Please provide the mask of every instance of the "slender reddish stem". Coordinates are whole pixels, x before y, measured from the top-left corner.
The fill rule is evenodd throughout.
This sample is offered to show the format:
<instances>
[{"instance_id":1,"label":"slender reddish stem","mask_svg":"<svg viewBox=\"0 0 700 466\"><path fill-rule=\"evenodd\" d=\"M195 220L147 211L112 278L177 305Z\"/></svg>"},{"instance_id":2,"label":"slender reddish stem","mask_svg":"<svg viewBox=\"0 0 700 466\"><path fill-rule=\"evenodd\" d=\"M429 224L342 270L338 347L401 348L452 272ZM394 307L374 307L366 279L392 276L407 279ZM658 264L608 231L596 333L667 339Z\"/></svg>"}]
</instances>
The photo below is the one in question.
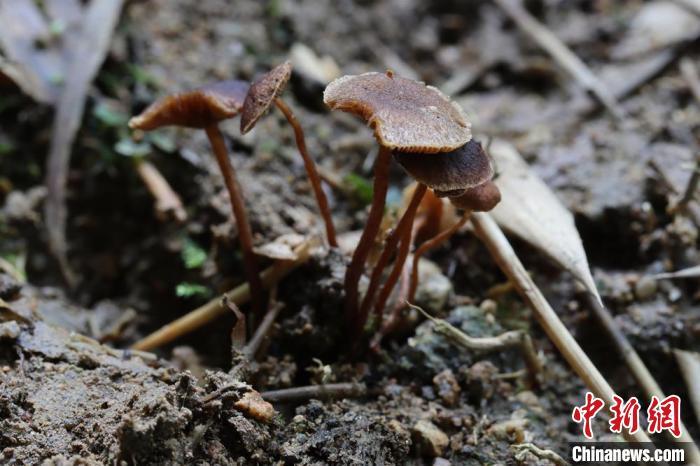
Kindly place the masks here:
<instances>
[{"instance_id":1,"label":"slender reddish stem","mask_svg":"<svg viewBox=\"0 0 700 466\"><path fill-rule=\"evenodd\" d=\"M306 171L317 201L318 206L325 225L326 233L328 242L331 247L338 247L335 229L332 218L327 198L322 188L321 180L313 160L309 155L305 140L304 132L298 120L292 111L282 99L278 97L275 101L276 106L284 115L294 131L296 144L299 152L303 160Z\"/></svg>"},{"instance_id":2,"label":"slender reddish stem","mask_svg":"<svg viewBox=\"0 0 700 466\"><path fill-rule=\"evenodd\" d=\"M222 134L217 125L211 125L204 128L209 139L227 188L234 216L239 232L239 239L243 255L244 272L251 289L251 302L254 313L259 316L263 311L263 287L258 271L257 261L253 251L253 243L252 234L241 192L241 188L236 176L235 170L229 158Z\"/></svg>"},{"instance_id":3,"label":"slender reddish stem","mask_svg":"<svg viewBox=\"0 0 700 466\"><path fill-rule=\"evenodd\" d=\"M374 309L374 313L377 319L378 324L380 327L383 319L383 312L386 306L387 301L399 279L412 244L412 224L415 217L416 211L409 212L408 209L403 216L408 217L405 228L399 233L401 242L397 256L389 276L379 294ZM421 196L426 193L423 188ZM416 191L420 190L422 183Z\"/></svg>"},{"instance_id":4,"label":"slender reddish stem","mask_svg":"<svg viewBox=\"0 0 700 466\"><path fill-rule=\"evenodd\" d=\"M351 327L356 334L362 330L361 323L358 318L358 284L364 268L365 263L380 228L388 186L388 179L391 160L391 151L385 147L380 147L374 170L373 198L366 224L346 272L344 284L346 294L345 301L345 308L346 318Z\"/></svg>"},{"instance_id":5,"label":"slender reddish stem","mask_svg":"<svg viewBox=\"0 0 700 466\"><path fill-rule=\"evenodd\" d=\"M431 249L435 248L443 243L448 239L467 222L471 214L471 211L466 211L460 219L449 228L441 232L423 243L415 252L413 256L413 260L411 278L408 296L408 301L413 302L415 298L415 294L418 286L418 269L421 256Z\"/></svg>"},{"instance_id":6,"label":"slender reddish stem","mask_svg":"<svg viewBox=\"0 0 700 466\"><path fill-rule=\"evenodd\" d=\"M396 250L398 243L406 229L411 230L414 217L427 188L425 184L418 184L404 213L398 222L395 228L386 240L384 248L372 272L369 285L360 307L360 311L358 319L363 323L366 321L369 309L373 302L376 292L379 287L383 271Z\"/></svg>"}]
</instances>

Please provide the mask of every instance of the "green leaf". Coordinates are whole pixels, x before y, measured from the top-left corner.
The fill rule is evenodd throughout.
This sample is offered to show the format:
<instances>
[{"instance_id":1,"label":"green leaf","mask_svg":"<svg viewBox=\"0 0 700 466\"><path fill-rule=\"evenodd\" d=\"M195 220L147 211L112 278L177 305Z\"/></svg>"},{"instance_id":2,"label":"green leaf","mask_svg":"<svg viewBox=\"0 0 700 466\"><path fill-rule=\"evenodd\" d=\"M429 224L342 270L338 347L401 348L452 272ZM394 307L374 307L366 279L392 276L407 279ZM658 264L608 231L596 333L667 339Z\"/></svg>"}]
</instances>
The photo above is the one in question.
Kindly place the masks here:
<instances>
[{"instance_id":1,"label":"green leaf","mask_svg":"<svg viewBox=\"0 0 700 466\"><path fill-rule=\"evenodd\" d=\"M122 127L126 125L129 119L129 117L124 112L112 105L110 105L105 102L100 102L95 107L92 114L103 124L110 127Z\"/></svg>"},{"instance_id":2,"label":"green leaf","mask_svg":"<svg viewBox=\"0 0 700 466\"><path fill-rule=\"evenodd\" d=\"M205 286L197 284L186 282L182 282L176 286L176 295L179 297L186 298L198 296L203 297L207 297L211 295L211 290Z\"/></svg>"},{"instance_id":3,"label":"green leaf","mask_svg":"<svg viewBox=\"0 0 700 466\"><path fill-rule=\"evenodd\" d=\"M4 140L0 139L0 156L8 154L14 152L16 148L15 146L12 142L8 140Z\"/></svg>"},{"instance_id":4,"label":"green leaf","mask_svg":"<svg viewBox=\"0 0 700 466\"><path fill-rule=\"evenodd\" d=\"M175 152L177 147L174 141L170 136L166 135L162 132L153 132L148 134L146 138L150 143L162 151L167 153L171 153Z\"/></svg>"},{"instance_id":5,"label":"green leaf","mask_svg":"<svg viewBox=\"0 0 700 466\"><path fill-rule=\"evenodd\" d=\"M207 259L207 254L199 245L189 238L186 238L182 249L181 256L186 268L193 269L201 267Z\"/></svg>"},{"instance_id":6,"label":"green leaf","mask_svg":"<svg viewBox=\"0 0 700 466\"><path fill-rule=\"evenodd\" d=\"M151 153L151 145L147 142L138 143L129 138L124 138L117 142L115 146L114 145L114 150L121 155L129 157L144 157Z\"/></svg>"},{"instance_id":7,"label":"green leaf","mask_svg":"<svg viewBox=\"0 0 700 466\"><path fill-rule=\"evenodd\" d=\"M158 85L157 80L142 67L137 65L131 64L127 64L127 67L132 76L135 81L145 85L151 85L155 87Z\"/></svg>"},{"instance_id":8,"label":"green leaf","mask_svg":"<svg viewBox=\"0 0 700 466\"><path fill-rule=\"evenodd\" d=\"M373 190L372 183L367 179L354 173L349 173L345 176L344 181L356 195L361 202L368 205L372 202Z\"/></svg>"}]
</instances>

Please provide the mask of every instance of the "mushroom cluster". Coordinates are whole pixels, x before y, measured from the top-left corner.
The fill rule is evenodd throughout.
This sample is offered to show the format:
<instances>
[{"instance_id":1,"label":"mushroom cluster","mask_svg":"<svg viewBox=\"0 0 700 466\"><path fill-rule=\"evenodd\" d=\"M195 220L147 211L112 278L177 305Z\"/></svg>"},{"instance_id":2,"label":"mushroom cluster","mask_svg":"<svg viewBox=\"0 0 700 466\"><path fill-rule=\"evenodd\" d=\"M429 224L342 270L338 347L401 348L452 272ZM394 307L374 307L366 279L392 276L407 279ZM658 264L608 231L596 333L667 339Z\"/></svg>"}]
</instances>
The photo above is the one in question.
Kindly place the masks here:
<instances>
[{"instance_id":1,"label":"mushroom cluster","mask_svg":"<svg viewBox=\"0 0 700 466\"><path fill-rule=\"evenodd\" d=\"M273 103L280 109L294 130L296 142L319 207L326 229L328 241L331 246L337 246L336 236L327 199L321 187L320 178L306 147L303 129L289 107L280 97L293 71L289 62L284 62L263 75L251 85L247 81L231 80L214 83L189 91L169 95L157 101L129 121L129 128L150 131L166 126L176 126L189 128L204 129L210 142L228 192L235 220L238 227L245 275L250 286L253 309L257 315L264 310L262 288L257 261L253 248L253 237L245 206L241 187L234 168L229 158L224 138L218 126L221 121L241 115L240 129L243 134L252 129Z\"/></svg>"},{"instance_id":2,"label":"mushroom cluster","mask_svg":"<svg viewBox=\"0 0 700 466\"><path fill-rule=\"evenodd\" d=\"M381 323L385 306L403 271L417 231L416 215L420 212L419 222L424 230L434 232L416 251L407 298L412 299L417 285L417 257L444 241L465 223L470 212L490 210L500 201L500 194L492 180L493 170L490 160L480 143L472 139L471 126L460 107L437 89L388 71L342 77L330 83L324 91L324 101L330 109L345 111L360 117L373 129L379 148L374 168L373 196L366 223L346 271L344 284L346 293L345 312L355 338L361 333L371 308ZM257 314L263 311L264 295L242 191L218 124L240 114L240 131L244 134L250 131L273 105L280 110L294 130L295 140L324 222L329 246L338 246L329 206L315 165L308 152L302 127L281 95L293 72L288 61L263 75L252 84L236 80L218 82L191 91L169 95L156 102L129 122L130 128L150 131L167 125L205 129L224 179L238 229L246 278L250 286L253 309ZM381 226L392 159L417 182L406 208L384 243L382 251L371 272L368 288L360 304L358 286ZM433 225L440 218L443 207L441 198L448 198L454 207L466 211L450 228L442 229ZM382 285L384 270L393 258L392 269Z\"/></svg>"},{"instance_id":3,"label":"mushroom cluster","mask_svg":"<svg viewBox=\"0 0 700 466\"><path fill-rule=\"evenodd\" d=\"M479 142L472 139L470 125L460 107L435 88L416 81L388 73L375 72L342 77L329 84L324 93L324 101L331 109L349 112L363 119L372 129L380 148L374 170L374 185L373 198L366 224L347 270L344 283L346 294L345 313L355 335L361 332L373 303L375 312L380 318L387 301L400 275L410 250L413 222L419 205L428 188L440 197L448 197L456 207L468 211L486 211L494 207L500 199L500 194L492 181L493 169L489 158ZM382 252L372 272L368 288L360 306L358 287L368 256L379 230L387 191L389 169L392 157L418 183L408 207L387 239ZM374 299L385 265L396 254L393 268L384 284L375 303Z\"/></svg>"}]
</instances>

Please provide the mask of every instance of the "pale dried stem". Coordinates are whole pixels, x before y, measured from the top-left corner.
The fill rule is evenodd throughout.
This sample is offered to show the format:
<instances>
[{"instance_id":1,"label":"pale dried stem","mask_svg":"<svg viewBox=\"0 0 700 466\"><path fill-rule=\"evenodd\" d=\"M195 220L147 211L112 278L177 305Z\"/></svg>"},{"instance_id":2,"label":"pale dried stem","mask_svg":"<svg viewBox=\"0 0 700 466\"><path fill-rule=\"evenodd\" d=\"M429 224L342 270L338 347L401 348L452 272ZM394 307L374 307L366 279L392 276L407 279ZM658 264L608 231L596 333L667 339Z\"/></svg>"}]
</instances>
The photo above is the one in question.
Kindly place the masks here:
<instances>
[{"instance_id":1,"label":"pale dried stem","mask_svg":"<svg viewBox=\"0 0 700 466\"><path fill-rule=\"evenodd\" d=\"M187 220L187 215L180 198L157 168L147 160L139 159L135 164L137 172L146 187L156 201L155 206L157 216L159 220L166 220L170 214L178 222L182 223Z\"/></svg>"}]
</instances>

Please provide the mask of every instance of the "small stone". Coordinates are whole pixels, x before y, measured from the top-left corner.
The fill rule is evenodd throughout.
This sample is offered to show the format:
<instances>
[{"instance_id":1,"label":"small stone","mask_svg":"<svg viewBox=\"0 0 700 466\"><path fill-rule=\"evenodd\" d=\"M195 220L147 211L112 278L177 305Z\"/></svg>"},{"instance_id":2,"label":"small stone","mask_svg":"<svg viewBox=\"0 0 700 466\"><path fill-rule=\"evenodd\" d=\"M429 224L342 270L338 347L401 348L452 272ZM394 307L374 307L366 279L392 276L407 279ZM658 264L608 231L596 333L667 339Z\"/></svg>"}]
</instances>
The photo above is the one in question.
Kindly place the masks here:
<instances>
[{"instance_id":1,"label":"small stone","mask_svg":"<svg viewBox=\"0 0 700 466\"><path fill-rule=\"evenodd\" d=\"M438 395L445 403L448 406L453 406L457 404L461 390L453 372L449 369L445 369L433 378L433 382Z\"/></svg>"},{"instance_id":2,"label":"small stone","mask_svg":"<svg viewBox=\"0 0 700 466\"><path fill-rule=\"evenodd\" d=\"M446 459L441 457L438 457L434 459L433 466L451 466L451 462L450 461Z\"/></svg>"},{"instance_id":3,"label":"small stone","mask_svg":"<svg viewBox=\"0 0 700 466\"><path fill-rule=\"evenodd\" d=\"M9 339L14 340L19 336L20 332L20 328L16 321L8 321L0 324L0 339Z\"/></svg>"},{"instance_id":4,"label":"small stone","mask_svg":"<svg viewBox=\"0 0 700 466\"><path fill-rule=\"evenodd\" d=\"M539 407L540 405L539 399L537 397L532 391L528 390L520 391L516 396L517 400L530 408Z\"/></svg>"},{"instance_id":5,"label":"small stone","mask_svg":"<svg viewBox=\"0 0 700 466\"><path fill-rule=\"evenodd\" d=\"M645 300L650 298L656 294L657 290L657 282L654 278L647 276L643 276L635 283L635 294L639 300Z\"/></svg>"},{"instance_id":6,"label":"small stone","mask_svg":"<svg viewBox=\"0 0 700 466\"><path fill-rule=\"evenodd\" d=\"M425 420L420 420L414 425L413 430L414 437L424 454L434 457L441 456L445 449L449 443L449 437L436 426L430 422Z\"/></svg>"},{"instance_id":7,"label":"small stone","mask_svg":"<svg viewBox=\"0 0 700 466\"><path fill-rule=\"evenodd\" d=\"M265 401L257 391L253 390L245 393L241 399L235 402L234 407L245 414L250 416L256 420L267 423L271 421L275 414L274 408L269 402Z\"/></svg>"}]
</instances>

